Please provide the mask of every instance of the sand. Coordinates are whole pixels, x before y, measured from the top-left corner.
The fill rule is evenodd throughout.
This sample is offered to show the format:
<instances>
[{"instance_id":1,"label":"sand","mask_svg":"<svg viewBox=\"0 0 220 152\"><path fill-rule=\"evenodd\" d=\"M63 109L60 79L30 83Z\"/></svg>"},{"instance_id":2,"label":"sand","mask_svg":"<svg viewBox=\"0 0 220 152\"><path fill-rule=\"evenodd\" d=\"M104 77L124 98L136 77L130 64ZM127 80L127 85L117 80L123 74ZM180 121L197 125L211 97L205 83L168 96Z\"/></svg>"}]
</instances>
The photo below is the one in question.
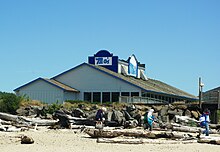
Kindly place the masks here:
<instances>
[{"instance_id":1,"label":"sand","mask_svg":"<svg viewBox=\"0 0 220 152\"><path fill-rule=\"evenodd\" d=\"M96 140L91 138L86 134L82 133L78 130L69 130L65 129L61 130L49 130L45 128L42 128L36 131L32 130L21 132L0 132L0 152L39 152L37 151L46 152L128 152L132 151L137 152L208 152L206 151L215 152L220 152L220 145L202 144L198 143L178 144L140 144L136 145L132 144L115 144L101 143L97 143ZM21 144L18 136L22 135L26 135L34 139L34 144Z\"/></svg>"}]
</instances>

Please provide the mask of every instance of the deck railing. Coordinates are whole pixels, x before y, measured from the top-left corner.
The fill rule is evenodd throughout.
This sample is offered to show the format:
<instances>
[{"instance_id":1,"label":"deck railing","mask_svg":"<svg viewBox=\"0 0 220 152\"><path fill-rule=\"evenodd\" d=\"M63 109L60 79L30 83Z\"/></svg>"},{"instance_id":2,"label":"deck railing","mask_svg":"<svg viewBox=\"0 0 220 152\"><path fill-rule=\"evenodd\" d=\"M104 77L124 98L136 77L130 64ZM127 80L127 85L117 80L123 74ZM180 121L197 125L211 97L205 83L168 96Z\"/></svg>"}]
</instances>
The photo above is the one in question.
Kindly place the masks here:
<instances>
[{"instance_id":1,"label":"deck railing","mask_svg":"<svg viewBox=\"0 0 220 152\"><path fill-rule=\"evenodd\" d=\"M119 102L122 103L137 103L152 104L168 104L168 102L164 100L158 99L147 97L141 97L135 96L131 97L125 96L119 96Z\"/></svg>"}]
</instances>

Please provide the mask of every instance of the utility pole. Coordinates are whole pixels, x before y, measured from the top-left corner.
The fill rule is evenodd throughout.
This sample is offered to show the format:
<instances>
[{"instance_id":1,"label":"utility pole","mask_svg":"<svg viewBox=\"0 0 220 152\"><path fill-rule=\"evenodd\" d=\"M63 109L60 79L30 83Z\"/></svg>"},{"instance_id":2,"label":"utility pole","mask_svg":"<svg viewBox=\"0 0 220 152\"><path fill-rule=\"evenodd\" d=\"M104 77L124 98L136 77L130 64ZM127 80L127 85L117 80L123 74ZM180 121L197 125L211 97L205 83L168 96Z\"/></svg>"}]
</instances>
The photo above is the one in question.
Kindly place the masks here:
<instances>
[{"instance_id":1,"label":"utility pole","mask_svg":"<svg viewBox=\"0 0 220 152\"><path fill-rule=\"evenodd\" d=\"M217 96L218 102L218 111L220 108L220 90L216 91L218 92L218 98Z\"/></svg>"},{"instance_id":2,"label":"utility pole","mask_svg":"<svg viewBox=\"0 0 220 152\"><path fill-rule=\"evenodd\" d=\"M201 77L199 77L199 106L201 110L202 108L202 88L204 85L201 80Z\"/></svg>"}]
</instances>

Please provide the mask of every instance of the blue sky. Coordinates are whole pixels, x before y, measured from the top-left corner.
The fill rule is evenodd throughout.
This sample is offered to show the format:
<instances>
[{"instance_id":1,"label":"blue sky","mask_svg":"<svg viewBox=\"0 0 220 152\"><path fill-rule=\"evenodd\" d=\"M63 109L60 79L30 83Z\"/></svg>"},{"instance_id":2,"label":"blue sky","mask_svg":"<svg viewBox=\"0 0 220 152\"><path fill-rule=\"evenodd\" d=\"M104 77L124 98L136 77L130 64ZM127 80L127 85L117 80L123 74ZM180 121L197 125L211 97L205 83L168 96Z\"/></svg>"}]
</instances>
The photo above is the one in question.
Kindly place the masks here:
<instances>
[{"instance_id":1,"label":"blue sky","mask_svg":"<svg viewBox=\"0 0 220 152\"><path fill-rule=\"evenodd\" d=\"M102 49L106 49L121 59L127 59L131 54L135 54L136 58L142 63L146 64L146 75L151 78L159 80L195 95L198 95L198 77L201 77L204 84L204 91L220 86L220 60L220 0L145 0L113 0L109 1L101 0L86 0L82 1L76 0L0 0L0 70L0 91L12 92L16 88L39 77L43 77L50 78L62 72L87 61L87 58Z\"/></svg>"}]
</instances>

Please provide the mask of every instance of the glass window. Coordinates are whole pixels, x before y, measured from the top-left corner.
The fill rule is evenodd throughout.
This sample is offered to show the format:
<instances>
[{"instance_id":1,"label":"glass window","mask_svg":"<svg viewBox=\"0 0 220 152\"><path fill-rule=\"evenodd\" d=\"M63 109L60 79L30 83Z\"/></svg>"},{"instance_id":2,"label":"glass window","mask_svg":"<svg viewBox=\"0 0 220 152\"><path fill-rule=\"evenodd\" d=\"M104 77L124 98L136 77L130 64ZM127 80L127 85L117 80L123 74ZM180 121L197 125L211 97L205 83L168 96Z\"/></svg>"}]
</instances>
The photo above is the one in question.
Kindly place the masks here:
<instances>
[{"instance_id":1,"label":"glass window","mask_svg":"<svg viewBox=\"0 0 220 152\"><path fill-rule=\"evenodd\" d=\"M101 93L99 92L94 92L93 95L93 102L95 102L100 103L101 99Z\"/></svg>"},{"instance_id":2,"label":"glass window","mask_svg":"<svg viewBox=\"0 0 220 152\"><path fill-rule=\"evenodd\" d=\"M118 102L119 101L119 97L120 93L118 92L112 92L112 102Z\"/></svg>"},{"instance_id":3,"label":"glass window","mask_svg":"<svg viewBox=\"0 0 220 152\"><path fill-rule=\"evenodd\" d=\"M139 96L139 92L131 92L131 97L135 96Z\"/></svg>"},{"instance_id":4,"label":"glass window","mask_svg":"<svg viewBox=\"0 0 220 152\"><path fill-rule=\"evenodd\" d=\"M110 92L103 92L102 95L102 102L110 102Z\"/></svg>"},{"instance_id":5,"label":"glass window","mask_svg":"<svg viewBox=\"0 0 220 152\"><path fill-rule=\"evenodd\" d=\"M129 96L129 92L121 92L121 96Z\"/></svg>"},{"instance_id":6,"label":"glass window","mask_svg":"<svg viewBox=\"0 0 220 152\"><path fill-rule=\"evenodd\" d=\"M84 101L88 101L91 102L91 92L84 92Z\"/></svg>"}]
</instances>

